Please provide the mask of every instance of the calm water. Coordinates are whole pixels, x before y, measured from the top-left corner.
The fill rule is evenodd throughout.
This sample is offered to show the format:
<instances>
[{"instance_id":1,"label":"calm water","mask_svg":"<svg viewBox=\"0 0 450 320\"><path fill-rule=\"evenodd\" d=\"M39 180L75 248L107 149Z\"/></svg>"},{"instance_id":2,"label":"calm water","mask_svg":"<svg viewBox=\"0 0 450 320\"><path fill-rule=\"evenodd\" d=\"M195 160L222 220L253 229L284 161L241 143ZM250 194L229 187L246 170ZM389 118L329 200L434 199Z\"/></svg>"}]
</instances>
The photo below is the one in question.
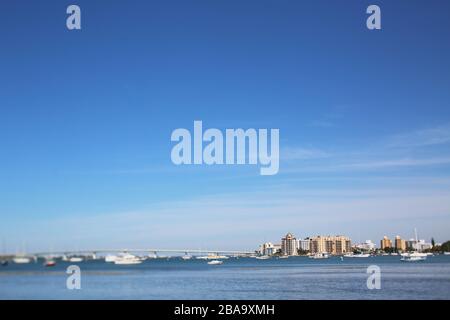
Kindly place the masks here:
<instances>
[{"instance_id":1,"label":"calm water","mask_svg":"<svg viewBox=\"0 0 450 320\"><path fill-rule=\"evenodd\" d=\"M44 268L40 262L26 265L9 264L5 267L0 267L0 299L450 299L450 256L442 256L428 257L427 261L419 262L401 262L399 257L348 258L343 261L338 258L315 260L302 257L283 259L258 260L249 258L231 259L225 260L223 265L215 266L208 265L202 260L183 261L177 258L148 260L139 265L124 266L105 263L101 261L90 261L78 263L82 271L81 290L66 290L66 269L71 263L60 262L54 268ZM366 284L367 277L366 270L369 265L378 265L381 269L381 290L368 290Z\"/></svg>"}]
</instances>

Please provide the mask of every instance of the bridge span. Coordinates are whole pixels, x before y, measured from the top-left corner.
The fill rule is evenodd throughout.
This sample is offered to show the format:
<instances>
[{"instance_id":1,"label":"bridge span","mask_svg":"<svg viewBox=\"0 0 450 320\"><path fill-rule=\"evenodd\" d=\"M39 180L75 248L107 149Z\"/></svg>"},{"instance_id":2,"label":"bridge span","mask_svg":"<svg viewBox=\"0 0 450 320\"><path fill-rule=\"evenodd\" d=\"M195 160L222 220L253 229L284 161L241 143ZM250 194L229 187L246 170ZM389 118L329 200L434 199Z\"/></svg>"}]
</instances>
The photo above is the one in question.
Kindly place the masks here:
<instances>
[{"instance_id":1,"label":"bridge span","mask_svg":"<svg viewBox=\"0 0 450 320\"><path fill-rule=\"evenodd\" d=\"M59 251L45 252L39 252L27 254L27 255L40 257L60 255L72 256L76 256L105 254L116 253L133 253L137 254L142 253L152 254L165 253L193 254L200 254L233 255L243 255L241 256L251 255L255 253L255 251L231 250L221 250L199 249L178 249L142 248L121 248L103 249L98 249L74 250Z\"/></svg>"}]
</instances>

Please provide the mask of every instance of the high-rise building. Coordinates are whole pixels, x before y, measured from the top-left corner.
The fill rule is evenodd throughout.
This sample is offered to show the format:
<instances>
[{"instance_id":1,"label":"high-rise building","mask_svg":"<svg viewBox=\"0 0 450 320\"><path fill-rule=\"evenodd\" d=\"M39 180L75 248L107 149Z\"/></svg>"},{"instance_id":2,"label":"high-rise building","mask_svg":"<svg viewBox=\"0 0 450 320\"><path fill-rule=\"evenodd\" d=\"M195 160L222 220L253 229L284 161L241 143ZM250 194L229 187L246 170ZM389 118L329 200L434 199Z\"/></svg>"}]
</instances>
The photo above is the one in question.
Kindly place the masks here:
<instances>
[{"instance_id":1,"label":"high-rise building","mask_svg":"<svg viewBox=\"0 0 450 320\"><path fill-rule=\"evenodd\" d=\"M392 248L392 243L390 239L386 236L384 236L380 243L380 247L383 251L386 248Z\"/></svg>"},{"instance_id":2,"label":"high-rise building","mask_svg":"<svg viewBox=\"0 0 450 320\"><path fill-rule=\"evenodd\" d=\"M406 251L407 245L406 246L406 241L399 236L397 235L395 238L395 249L398 251Z\"/></svg>"},{"instance_id":3,"label":"high-rise building","mask_svg":"<svg viewBox=\"0 0 450 320\"><path fill-rule=\"evenodd\" d=\"M282 239L281 246L282 254L285 255L291 256L293 255L297 255L297 251L298 249L297 245L297 241L295 237L290 233L289 233L283 238Z\"/></svg>"},{"instance_id":4,"label":"high-rise building","mask_svg":"<svg viewBox=\"0 0 450 320\"><path fill-rule=\"evenodd\" d=\"M408 251L422 251L421 245L421 241L422 241L422 243L426 242L424 240L416 240L412 238L408 241L406 241L406 246Z\"/></svg>"},{"instance_id":5,"label":"high-rise building","mask_svg":"<svg viewBox=\"0 0 450 320\"><path fill-rule=\"evenodd\" d=\"M298 242L298 249L302 250L303 251L310 251L310 247L311 239L307 238L305 239L299 239Z\"/></svg>"},{"instance_id":6,"label":"high-rise building","mask_svg":"<svg viewBox=\"0 0 450 320\"><path fill-rule=\"evenodd\" d=\"M263 255L272 255L276 253L276 251L275 247L272 243L268 242L263 244L260 247L260 254Z\"/></svg>"},{"instance_id":7,"label":"high-rise building","mask_svg":"<svg viewBox=\"0 0 450 320\"><path fill-rule=\"evenodd\" d=\"M416 241L413 239L409 239L411 240L406 241L406 249L407 251L411 251L415 250Z\"/></svg>"},{"instance_id":8,"label":"high-rise building","mask_svg":"<svg viewBox=\"0 0 450 320\"><path fill-rule=\"evenodd\" d=\"M310 249L311 253L322 253L337 254L337 255L346 253L351 252L351 241L349 237L343 236L337 235L339 236L319 236L311 238Z\"/></svg>"},{"instance_id":9,"label":"high-rise building","mask_svg":"<svg viewBox=\"0 0 450 320\"><path fill-rule=\"evenodd\" d=\"M375 245L371 240L367 240L363 243L355 245L355 248L359 250L366 251L374 251L376 246Z\"/></svg>"},{"instance_id":10,"label":"high-rise building","mask_svg":"<svg viewBox=\"0 0 450 320\"><path fill-rule=\"evenodd\" d=\"M273 250L274 254L276 253L280 253L282 249L282 248L281 244L273 244Z\"/></svg>"},{"instance_id":11,"label":"high-rise building","mask_svg":"<svg viewBox=\"0 0 450 320\"><path fill-rule=\"evenodd\" d=\"M419 241L415 241L415 243L413 245L413 249L418 251L421 252L425 250L428 250L432 248L433 247L431 243L424 242L426 241L424 240L417 240Z\"/></svg>"}]
</instances>

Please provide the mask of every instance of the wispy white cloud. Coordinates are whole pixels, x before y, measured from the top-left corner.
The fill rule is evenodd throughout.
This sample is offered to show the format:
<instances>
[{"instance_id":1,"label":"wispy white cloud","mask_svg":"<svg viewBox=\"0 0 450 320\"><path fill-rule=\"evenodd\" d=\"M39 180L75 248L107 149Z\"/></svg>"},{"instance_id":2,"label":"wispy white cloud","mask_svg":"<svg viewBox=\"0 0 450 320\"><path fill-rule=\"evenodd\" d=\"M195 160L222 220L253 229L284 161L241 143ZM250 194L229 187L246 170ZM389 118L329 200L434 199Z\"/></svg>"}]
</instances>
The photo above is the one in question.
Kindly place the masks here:
<instances>
[{"instance_id":1,"label":"wispy white cloud","mask_svg":"<svg viewBox=\"0 0 450 320\"><path fill-rule=\"evenodd\" d=\"M405 167L419 167L445 165L450 164L450 151L448 156L442 153L438 156L431 154L417 156L414 150L424 146L439 145L450 143L450 124L390 136L374 144L369 151L359 150L348 150L344 151L334 150L330 152L322 148L305 146L281 146L280 159L283 163L280 170L281 173L305 172L325 172L349 170L375 170ZM164 166L140 168L130 168L106 170L92 173L116 175L133 175L179 173L179 167L169 164ZM183 173L196 173L204 171L205 167L183 166ZM306 166L302 160L320 160L313 166ZM221 171L230 170L224 166L216 166L214 170ZM226 179L238 178L242 175L226 176Z\"/></svg>"},{"instance_id":2,"label":"wispy white cloud","mask_svg":"<svg viewBox=\"0 0 450 320\"><path fill-rule=\"evenodd\" d=\"M335 150L331 153L316 149L288 148L282 160L317 159L321 159L313 164L308 166L303 163L286 164L279 172L288 174L295 172L311 172L368 171L396 168L414 168L450 165L450 149L445 149L447 143L450 143L450 124L426 129L413 131L408 133L398 134L380 140L371 145L366 146L366 149L341 151ZM425 146L436 146L436 148L424 150Z\"/></svg>"},{"instance_id":3,"label":"wispy white cloud","mask_svg":"<svg viewBox=\"0 0 450 320\"><path fill-rule=\"evenodd\" d=\"M377 161L358 162L354 163L344 164L336 167L336 168L359 169L378 169L394 167L405 167L426 166L443 165L450 164L450 157L445 157L443 158L429 158L421 159L407 158L387 160Z\"/></svg>"},{"instance_id":4,"label":"wispy white cloud","mask_svg":"<svg viewBox=\"0 0 450 320\"><path fill-rule=\"evenodd\" d=\"M389 147L418 147L435 145L444 144L450 143L450 124L446 124L431 128L423 129L415 131L408 133L399 134L392 137L388 143Z\"/></svg>"},{"instance_id":5,"label":"wispy white cloud","mask_svg":"<svg viewBox=\"0 0 450 320\"><path fill-rule=\"evenodd\" d=\"M441 166L445 166L450 165L450 157L443 157L441 158L410 158L390 159L375 161L368 160L362 161L349 160L345 162L337 163L336 162L322 163L319 165L298 165L285 168L279 172L282 174L303 173L315 173L338 172L364 172L385 170L397 168L405 168Z\"/></svg>"}]
</instances>

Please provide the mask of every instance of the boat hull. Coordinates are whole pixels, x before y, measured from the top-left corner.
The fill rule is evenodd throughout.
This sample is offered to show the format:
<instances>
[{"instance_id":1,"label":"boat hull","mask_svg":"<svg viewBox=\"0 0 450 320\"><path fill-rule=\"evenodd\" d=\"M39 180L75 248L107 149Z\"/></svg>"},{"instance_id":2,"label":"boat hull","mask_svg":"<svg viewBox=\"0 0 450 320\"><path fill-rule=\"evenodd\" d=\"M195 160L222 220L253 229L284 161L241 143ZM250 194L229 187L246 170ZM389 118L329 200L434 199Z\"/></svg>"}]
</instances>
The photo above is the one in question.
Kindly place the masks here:
<instances>
[{"instance_id":1,"label":"boat hull","mask_svg":"<svg viewBox=\"0 0 450 320\"><path fill-rule=\"evenodd\" d=\"M140 264L143 262L139 260L133 261L124 261L118 260L114 262L117 265L133 265Z\"/></svg>"}]
</instances>

